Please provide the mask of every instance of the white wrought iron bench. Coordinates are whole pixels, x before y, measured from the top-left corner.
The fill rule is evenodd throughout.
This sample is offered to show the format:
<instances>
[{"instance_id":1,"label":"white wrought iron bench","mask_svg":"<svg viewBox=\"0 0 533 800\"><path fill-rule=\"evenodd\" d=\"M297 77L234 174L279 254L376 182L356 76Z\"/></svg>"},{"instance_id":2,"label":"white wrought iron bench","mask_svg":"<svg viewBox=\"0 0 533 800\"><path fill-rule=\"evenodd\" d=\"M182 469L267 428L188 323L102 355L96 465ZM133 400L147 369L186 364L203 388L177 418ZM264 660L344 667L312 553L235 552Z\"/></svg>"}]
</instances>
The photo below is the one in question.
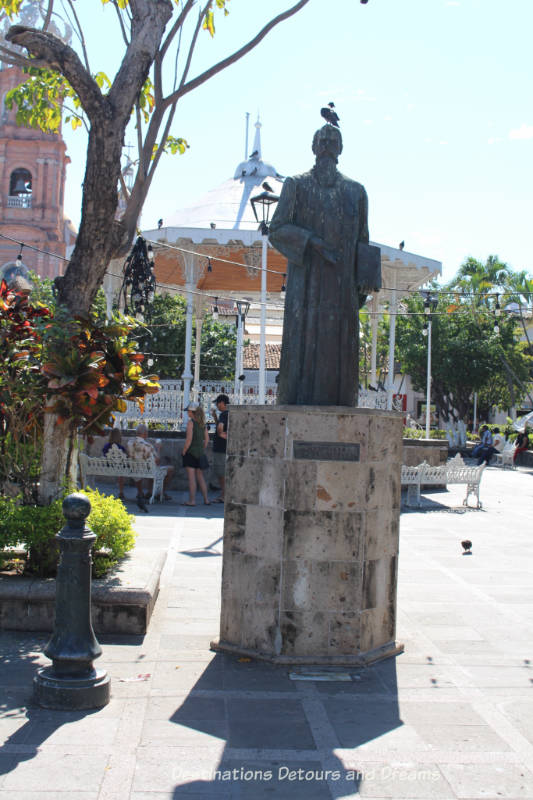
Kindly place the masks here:
<instances>
[{"instance_id":1,"label":"white wrought iron bench","mask_svg":"<svg viewBox=\"0 0 533 800\"><path fill-rule=\"evenodd\" d=\"M467 488L463 505L467 506L470 494L475 495L478 509L482 507L479 497L479 487L483 471L486 465L472 467L465 464L461 456L458 454L445 465L437 466L432 466L424 462L416 466L402 466L401 475L401 486L407 486L407 505L420 505L420 494L423 487L435 485L441 486L448 484L465 484Z\"/></svg>"},{"instance_id":2,"label":"white wrought iron bench","mask_svg":"<svg viewBox=\"0 0 533 800\"><path fill-rule=\"evenodd\" d=\"M502 451L493 455L494 460L493 465L505 468L515 469L516 468L514 463L515 443L510 442L506 442Z\"/></svg>"},{"instance_id":3,"label":"white wrought iron bench","mask_svg":"<svg viewBox=\"0 0 533 800\"><path fill-rule=\"evenodd\" d=\"M128 457L123 453L115 453L110 451L107 456L90 457L85 453L79 453L80 474L82 487L88 485L88 476L93 475L130 478L137 480L144 478L153 478L153 488L149 503L153 503L157 495L162 502L164 493L163 483L168 467L157 465L153 456L149 459L135 460Z\"/></svg>"}]
</instances>

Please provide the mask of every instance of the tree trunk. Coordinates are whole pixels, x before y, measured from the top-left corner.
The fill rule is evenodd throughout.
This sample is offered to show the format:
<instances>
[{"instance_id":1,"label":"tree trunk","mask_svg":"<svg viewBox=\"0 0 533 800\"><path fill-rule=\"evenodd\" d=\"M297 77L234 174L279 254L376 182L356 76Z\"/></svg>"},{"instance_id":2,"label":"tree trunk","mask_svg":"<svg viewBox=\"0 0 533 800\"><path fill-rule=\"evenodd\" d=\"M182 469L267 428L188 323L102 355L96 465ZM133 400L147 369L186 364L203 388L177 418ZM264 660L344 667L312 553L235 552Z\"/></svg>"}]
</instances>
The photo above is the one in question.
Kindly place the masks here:
<instances>
[{"instance_id":1,"label":"tree trunk","mask_svg":"<svg viewBox=\"0 0 533 800\"><path fill-rule=\"evenodd\" d=\"M70 435L70 425L69 421L57 424L55 414L45 414L43 440L43 450L38 498L41 505L46 505L59 496L65 484L69 482L75 485L77 474L77 450L73 452L68 477L66 472Z\"/></svg>"}]
</instances>

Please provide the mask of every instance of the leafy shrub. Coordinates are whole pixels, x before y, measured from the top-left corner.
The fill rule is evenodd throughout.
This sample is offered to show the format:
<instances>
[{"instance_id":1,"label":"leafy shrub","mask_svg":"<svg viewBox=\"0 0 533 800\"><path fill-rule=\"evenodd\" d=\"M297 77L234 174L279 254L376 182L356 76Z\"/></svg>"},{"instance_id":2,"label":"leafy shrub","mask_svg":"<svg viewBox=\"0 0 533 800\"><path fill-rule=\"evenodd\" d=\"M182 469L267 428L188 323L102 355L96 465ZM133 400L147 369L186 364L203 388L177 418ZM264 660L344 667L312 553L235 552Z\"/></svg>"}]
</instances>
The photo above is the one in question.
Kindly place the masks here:
<instances>
[{"instance_id":1,"label":"leafy shrub","mask_svg":"<svg viewBox=\"0 0 533 800\"><path fill-rule=\"evenodd\" d=\"M403 438L422 439L426 438L425 428L403 428ZM446 439L446 431L439 429L430 429L430 439Z\"/></svg>"},{"instance_id":2,"label":"leafy shrub","mask_svg":"<svg viewBox=\"0 0 533 800\"><path fill-rule=\"evenodd\" d=\"M122 501L113 496L109 496L92 489L85 489L84 492L88 497L91 503L91 512L88 518L88 525L98 537L93 550L93 573L94 577L100 577L110 569L134 547L136 535L132 527L134 516L128 513Z\"/></svg>"},{"instance_id":3,"label":"leafy shrub","mask_svg":"<svg viewBox=\"0 0 533 800\"><path fill-rule=\"evenodd\" d=\"M57 499L47 506L20 505L16 499L0 497L0 548L22 545L28 551L25 572L35 574L40 577L48 577L56 574L59 550L55 536L65 524L62 509L62 498ZM93 577L100 577L108 571L135 545L135 533L132 528L133 516L127 513L123 503L117 498L99 493L97 490L87 489L85 493L91 502L91 511L87 523L97 537L93 550Z\"/></svg>"}]
</instances>

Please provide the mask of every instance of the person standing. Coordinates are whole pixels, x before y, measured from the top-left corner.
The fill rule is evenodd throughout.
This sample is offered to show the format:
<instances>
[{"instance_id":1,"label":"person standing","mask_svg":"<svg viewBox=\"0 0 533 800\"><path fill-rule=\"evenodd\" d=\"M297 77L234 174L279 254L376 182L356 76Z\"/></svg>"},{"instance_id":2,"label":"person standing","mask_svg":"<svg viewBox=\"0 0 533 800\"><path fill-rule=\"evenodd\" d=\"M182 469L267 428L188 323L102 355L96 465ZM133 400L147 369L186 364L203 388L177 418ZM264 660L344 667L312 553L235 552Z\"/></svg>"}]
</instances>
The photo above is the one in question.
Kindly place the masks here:
<instances>
[{"instance_id":1,"label":"person standing","mask_svg":"<svg viewBox=\"0 0 533 800\"><path fill-rule=\"evenodd\" d=\"M207 468L208 463L205 451L209 442L209 435L203 410L198 403L190 403L187 409L188 419L185 442L182 453L182 464L186 468L189 491L189 501L182 504L188 506L196 506L196 493L198 484L205 504L210 505L207 492L207 488L202 469Z\"/></svg>"},{"instance_id":2,"label":"person standing","mask_svg":"<svg viewBox=\"0 0 533 800\"><path fill-rule=\"evenodd\" d=\"M216 423L215 435L213 441L213 467L214 473L219 482L221 490L220 495L212 502L219 503L224 503L225 491L225 472L228 424L228 413L229 397L224 394L220 394L215 401L218 412Z\"/></svg>"}]
</instances>

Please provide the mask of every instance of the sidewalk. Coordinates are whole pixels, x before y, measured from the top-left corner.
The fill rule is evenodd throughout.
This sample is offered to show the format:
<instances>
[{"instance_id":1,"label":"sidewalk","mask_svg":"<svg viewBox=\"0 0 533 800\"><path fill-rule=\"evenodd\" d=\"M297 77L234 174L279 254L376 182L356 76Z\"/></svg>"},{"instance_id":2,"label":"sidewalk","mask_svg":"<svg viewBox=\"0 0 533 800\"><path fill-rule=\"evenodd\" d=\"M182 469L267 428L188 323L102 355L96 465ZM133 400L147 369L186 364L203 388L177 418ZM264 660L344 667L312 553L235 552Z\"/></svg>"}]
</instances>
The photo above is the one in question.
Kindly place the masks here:
<instances>
[{"instance_id":1,"label":"sidewalk","mask_svg":"<svg viewBox=\"0 0 533 800\"><path fill-rule=\"evenodd\" d=\"M0 632L0 749L0 800L165 800L169 798L268 798L317 800L361 796L366 798L445 799L533 798L533 471L487 468L481 484L482 511L462 508L465 486L451 486L448 492L425 493L422 508L401 513L398 638L405 643L405 654L365 670L351 671L348 682L290 681L288 669L212 653L208 643L218 632L223 506L187 508L168 503L138 517L139 547L169 547L169 557L162 576L162 587L147 637L99 637L104 653L98 664L112 675L112 701L102 710L89 713L52 712L30 706L31 684L36 665L49 662L39 654L47 636ZM461 539L472 539L473 555L462 556Z\"/></svg>"}]
</instances>

